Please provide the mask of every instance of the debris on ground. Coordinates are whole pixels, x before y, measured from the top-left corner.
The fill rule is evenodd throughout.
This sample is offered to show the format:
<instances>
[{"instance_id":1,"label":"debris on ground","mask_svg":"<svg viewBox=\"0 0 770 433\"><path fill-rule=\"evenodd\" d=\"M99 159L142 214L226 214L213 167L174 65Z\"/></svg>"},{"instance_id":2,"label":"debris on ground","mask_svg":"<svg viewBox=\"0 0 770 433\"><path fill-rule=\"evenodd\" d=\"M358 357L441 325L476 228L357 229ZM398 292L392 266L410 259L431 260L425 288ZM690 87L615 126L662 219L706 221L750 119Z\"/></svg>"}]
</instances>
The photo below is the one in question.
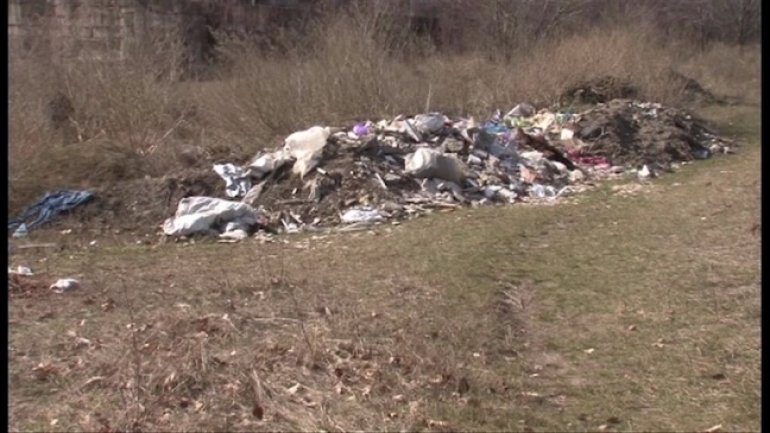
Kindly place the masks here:
<instances>
[{"instance_id":1,"label":"debris on ground","mask_svg":"<svg viewBox=\"0 0 770 433\"><path fill-rule=\"evenodd\" d=\"M33 276L34 274L32 270L28 267L20 265L19 265L15 268L9 267L8 270L8 274L12 275L29 276Z\"/></svg>"},{"instance_id":2,"label":"debris on ground","mask_svg":"<svg viewBox=\"0 0 770 433\"><path fill-rule=\"evenodd\" d=\"M50 295L51 292L47 283L34 276L14 273L10 273L8 280L8 296L18 298L36 297Z\"/></svg>"},{"instance_id":3,"label":"debris on ground","mask_svg":"<svg viewBox=\"0 0 770 433\"><path fill-rule=\"evenodd\" d=\"M60 279L50 286L50 289L55 293L59 293L59 294L75 290L80 288L80 283L78 280L70 278L63 278L65 279Z\"/></svg>"},{"instance_id":4,"label":"debris on ground","mask_svg":"<svg viewBox=\"0 0 770 433\"><path fill-rule=\"evenodd\" d=\"M202 233L231 233L227 236L239 236L234 232L247 232L259 222L257 211L248 204L209 197L188 197L180 200L175 216L166 220L163 225L163 230L166 235L175 236L185 236Z\"/></svg>"},{"instance_id":5,"label":"debris on ground","mask_svg":"<svg viewBox=\"0 0 770 433\"><path fill-rule=\"evenodd\" d=\"M548 202L585 188L597 180L630 176L646 179L673 170L676 164L731 151L732 143L717 136L704 122L682 111L660 104L615 98L578 113L551 111L522 102L505 114L499 110L487 121L479 124L472 118L451 118L441 113L431 112L385 120L360 122L345 128L315 126L289 135L280 149L259 153L244 167L221 163L215 171L226 180L225 195L242 201L238 202L202 196L182 198L175 217L164 223L164 233L177 236L209 232L237 241L259 228L276 233L290 233L342 225L345 232L388 220L406 219L435 210L497 203Z\"/></svg>"},{"instance_id":6,"label":"debris on ground","mask_svg":"<svg viewBox=\"0 0 770 433\"><path fill-rule=\"evenodd\" d=\"M46 193L34 204L28 208L18 217L8 222L8 230L14 230L14 237L20 237L24 236L33 228L49 221L61 213L72 209L86 202L92 198L92 194L87 191L57 191Z\"/></svg>"}]
</instances>

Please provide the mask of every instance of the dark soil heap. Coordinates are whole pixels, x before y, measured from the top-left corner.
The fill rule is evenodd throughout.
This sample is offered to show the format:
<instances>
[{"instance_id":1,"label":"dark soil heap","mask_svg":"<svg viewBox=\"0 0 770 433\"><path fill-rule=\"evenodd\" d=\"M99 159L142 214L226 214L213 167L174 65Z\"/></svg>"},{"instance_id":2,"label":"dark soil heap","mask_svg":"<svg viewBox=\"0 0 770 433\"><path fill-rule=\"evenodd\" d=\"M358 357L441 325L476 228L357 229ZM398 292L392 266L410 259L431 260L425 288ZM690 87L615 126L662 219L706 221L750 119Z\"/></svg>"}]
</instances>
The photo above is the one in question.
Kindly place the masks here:
<instances>
[{"instance_id":1,"label":"dark soil heap","mask_svg":"<svg viewBox=\"0 0 770 433\"><path fill-rule=\"evenodd\" d=\"M711 154L724 151L723 142L705 121L681 110L652 103L643 103L626 99L617 99L605 104L601 104L580 114L575 126L576 136L588 144L581 150L585 155L602 156L610 160L612 164L636 166L647 164L667 165L673 162L708 158Z\"/></svg>"}]
</instances>

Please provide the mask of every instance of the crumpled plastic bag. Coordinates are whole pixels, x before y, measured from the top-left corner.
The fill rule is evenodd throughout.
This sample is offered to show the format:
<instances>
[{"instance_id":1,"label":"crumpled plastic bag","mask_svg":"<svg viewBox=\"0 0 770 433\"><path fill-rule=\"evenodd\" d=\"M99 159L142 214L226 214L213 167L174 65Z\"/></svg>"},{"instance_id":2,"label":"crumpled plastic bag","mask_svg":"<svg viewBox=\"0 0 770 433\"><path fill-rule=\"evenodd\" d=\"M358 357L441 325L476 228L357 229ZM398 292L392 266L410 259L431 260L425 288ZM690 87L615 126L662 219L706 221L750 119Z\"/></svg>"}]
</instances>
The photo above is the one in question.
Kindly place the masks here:
<instances>
[{"instance_id":1,"label":"crumpled plastic bag","mask_svg":"<svg viewBox=\"0 0 770 433\"><path fill-rule=\"evenodd\" d=\"M35 227L46 223L65 211L68 211L91 200L93 196L91 192L87 191L65 190L61 191L46 192L36 203L29 207L18 217L8 222L8 230L16 230L13 237L22 237L27 235L29 231Z\"/></svg>"},{"instance_id":2,"label":"crumpled plastic bag","mask_svg":"<svg viewBox=\"0 0 770 433\"><path fill-rule=\"evenodd\" d=\"M251 174L257 177L262 177L278 169L291 160L291 157L282 149L273 152L264 154L256 158L249 164L248 168Z\"/></svg>"},{"instance_id":3,"label":"crumpled plastic bag","mask_svg":"<svg viewBox=\"0 0 770 433\"><path fill-rule=\"evenodd\" d=\"M226 183L226 195L229 197L234 198L242 196L248 192L252 185L247 172L240 168L230 163L224 164L214 164L213 169Z\"/></svg>"},{"instance_id":4,"label":"crumpled plastic bag","mask_svg":"<svg viewBox=\"0 0 770 433\"><path fill-rule=\"evenodd\" d=\"M56 293L60 294L78 289L81 287L80 283L78 280L71 278L63 278L65 279L60 279L50 286L49 289Z\"/></svg>"},{"instance_id":5,"label":"crumpled plastic bag","mask_svg":"<svg viewBox=\"0 0 770 433\"><path fill-rule=\"evenodd\" d=\"M352 208L343 213L340 218L343 223L350 223L361 222L370 223L383 220L383 217L379 210L367 207L360 208Z\"/></svg>"},{"instance_id":6,"label":"crumpled plastic bag","mask_svg":"<svg viewBox=\"0 0 770 433\"><path fill-rule=\"evenodd\" d=\"M423 114L419 114L414 117L413 125L417 131L423 134L430 134L441 130L444 126L448 119L443 114L437 113L427 113Z\"/></svg>"},{"instance_id":7,"label":"crumpled plastic bag","mask_svg":"<svg viewBox=\"0 0 770 433\"><path fill-rule=\"evenodd\" d=\"M166 235L175 236L185 236L197 233L205 233L231 222L239 223L240 227L250 227L258 222L258 215L256 210L248 204L209 197L196 196L181 199L174 217L166 220L163 225L163 230Z\"/></svg>"},{"instance_id":8,"label":"crumpled plastic bag","mask_svg":"<svg viewBox=\"0 0 770 433\"><path fill-rule=\"evenodd\" d=\"M405 172L419 178L437 178L459 183L466 177L466 169L463 163L458 159L452 155L444 154L433 149L425 148L421 148L405 157Z\"/></svg>"},{"instance_id":9,"label":"crumpled plastic bag","mask_svg":"<svg viewBox=\"0 0 770 433\"><path fill-rule=\"evenodd\" d=\"M284 149L288 155L296 159L292 171L302 178L320 163L324 148L331 133L331 129L328 127L314 126L306 130L293 133L285 139Z\"/></svg>"}]
</instances>

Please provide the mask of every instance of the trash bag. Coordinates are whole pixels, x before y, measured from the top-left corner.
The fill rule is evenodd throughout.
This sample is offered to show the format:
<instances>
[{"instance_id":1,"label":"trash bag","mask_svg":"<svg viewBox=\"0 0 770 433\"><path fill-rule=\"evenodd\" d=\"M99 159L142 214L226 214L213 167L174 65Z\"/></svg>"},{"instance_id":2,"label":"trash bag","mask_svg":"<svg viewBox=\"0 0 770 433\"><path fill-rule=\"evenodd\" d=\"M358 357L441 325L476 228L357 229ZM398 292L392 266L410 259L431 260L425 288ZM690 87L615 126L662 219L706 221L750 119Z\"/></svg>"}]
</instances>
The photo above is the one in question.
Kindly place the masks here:
<instances>
[{"instance_id":1,"label":"trash bag","mask_svg":"<svg viewBox=\"0 0 770 433\"><path fill-rule=\"evenodd\" d=\"M306 130L296 132L289 135L284 142L284 148L290 156L297 158L301 154L318 150L323 148L326 144L328 138L331 134L331 129L328 127L314 126Z\"/></svg>"},{"instance_id":2,"label":"trash bag","mask_svg":"<svg viewBox=\"0 0 770 433\"><path fill-rule=\"evenodd\" d=\"M226 195L232 198L241 197L247 193L251 187L251 181L247 173L240 168L230 163L225 164L214 164L213 169L226 183Z\"/></svg>"},{"instance_id":3,"label":"trash bag","mask_svg":"<svg viewBox=\"0 0 770 433\"><path fill-rule=\"evenodd\" d=\"M253 176L260 178L278 169L291 160L291 158L283 149L262 155L253 160L253 162L249 164L248 168Z\"/></svg>"},{"instance_id":4,"label":"trash bag","mask_svg":"<svg viewBox=\"0 0 770 433\"><path fill-rule=\"evenodd\" d=\"M434 133L442 129L447 121L447 118L443 114L437 113L428 113L415 116L413 124L416 130L425 135Z\"/></svg>"},{"instance_id":5,"label":"trash bag","mask_svg":"<svg viewBox=\"0 0 770 433\"><path fill-rule=\"evenodd\" d=\"M437 178L459 183L466 177L466 172L464 164L454 156L443 154L435 150L427 148L422 148L406 156L405 161L405 172L419 178Z\"/></svg>"},{"instance_id":6,"label":"trash bag","mask_svg":"<svg viewBox=\"0 0 770 433\"><path fill-rule=\"evenodd\" d=\"M258 216L256 210L248 204L209 197L197 196L193 197L187 197L180 200L175 216L166 220L163 225L163 230L166 235L175 236L185 236L197 233L203 233L214 230L231 222L238 223L238 227L249 227L256 224Z\"/></svg>"},{"instance_id":7,"label":"trash bag","mask_svg":"<svg viewBox=\"0 0 770 433\"><path fill-rule=\"evenodd\" d=\"M288 155L296 159L294 166L292 171L302 178L314 168L317 166L321 159L327 140L331 134L331 129L328 127L314 126L306 130L295 132L287 137L285 141L284 148Z\"/></svg>"},{"instance_id":8,"label":"trash bag","mask_svg":"<svg viewBox=\"0 0 770 433\"><path fill-rule=\"evenodd\" d=\"M32 228L46 223L60 214L87 202L92 199L92 193L87 191L66 190L45 193L37 202L28 208L18 217L8 222L8 230L13 230L17 228L16 237L25 236Z\"/></svg>"}]
</instances>

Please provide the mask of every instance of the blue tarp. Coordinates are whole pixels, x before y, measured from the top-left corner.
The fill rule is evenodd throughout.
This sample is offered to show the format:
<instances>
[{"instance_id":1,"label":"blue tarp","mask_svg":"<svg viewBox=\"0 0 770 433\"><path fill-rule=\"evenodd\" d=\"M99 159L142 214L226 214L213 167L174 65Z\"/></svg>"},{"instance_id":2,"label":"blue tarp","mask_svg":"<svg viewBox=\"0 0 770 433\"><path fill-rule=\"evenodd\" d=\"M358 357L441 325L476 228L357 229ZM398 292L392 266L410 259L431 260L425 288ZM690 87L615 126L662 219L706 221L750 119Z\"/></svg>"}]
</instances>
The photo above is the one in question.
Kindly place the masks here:
<instances>
[{"instance_id":1,"label":"blue tarp","mask_svg":"<svg viewBox=\"0 0 770 433\"><path fill-rule=\"evenodd\" d=\"M86 202L92 198L92 194L87 191L65 191L46 192L36 203L28 208L18 217L8 222L8 230L16 230L20 235L24 235L26 231L49 221L59 214L74 208Z\"/></svg>"}]
</instances>

